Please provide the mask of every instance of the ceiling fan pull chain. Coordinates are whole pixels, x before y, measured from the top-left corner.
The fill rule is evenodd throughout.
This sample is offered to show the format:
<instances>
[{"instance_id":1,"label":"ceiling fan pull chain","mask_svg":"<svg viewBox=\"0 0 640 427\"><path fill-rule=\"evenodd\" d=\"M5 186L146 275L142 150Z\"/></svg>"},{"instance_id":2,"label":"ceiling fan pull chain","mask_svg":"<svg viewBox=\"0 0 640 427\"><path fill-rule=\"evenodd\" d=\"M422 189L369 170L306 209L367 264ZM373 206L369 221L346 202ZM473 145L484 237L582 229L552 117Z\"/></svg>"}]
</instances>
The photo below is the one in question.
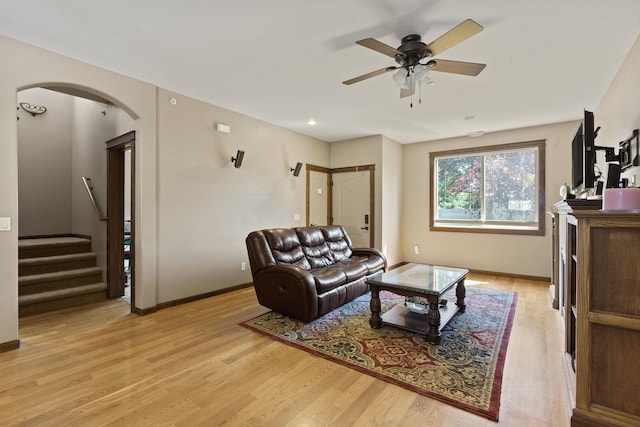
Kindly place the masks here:
<instances>
[{"instance_id":1,"label":"ceiling fan pull chain","mask_svg":"<svg viewBox=\"0 0 640 427\"><path fill-rule=\"evenodd\" d=\"M415 87L416 81L414 80L414 76L412 72L410 75L409 88L410 86L411 90L410 108L413 108L413 96L415 91Z\"/></svg>"}]
</instances>

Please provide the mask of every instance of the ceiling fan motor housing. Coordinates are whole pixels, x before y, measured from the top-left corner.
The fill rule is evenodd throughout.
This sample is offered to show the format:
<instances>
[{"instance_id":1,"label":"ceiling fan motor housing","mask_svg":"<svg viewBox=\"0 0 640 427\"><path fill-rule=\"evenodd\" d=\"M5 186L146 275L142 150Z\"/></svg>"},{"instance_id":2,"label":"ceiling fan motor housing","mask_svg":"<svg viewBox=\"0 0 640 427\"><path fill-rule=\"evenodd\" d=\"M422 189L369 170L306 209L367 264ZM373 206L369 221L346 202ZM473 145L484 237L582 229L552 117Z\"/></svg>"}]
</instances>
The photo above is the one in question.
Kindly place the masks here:
<instances>
[{"instance_id":1,"label":"ceiling fan motor housing","mask_svg":"<svg viewBox=\"0 0 640 427\"><path fill-rule=\"evenodd\" d=\"M395 55L395 61L402 66L411 67L419 63L421 59L431 56L431 53L425 43L421 41L421 35L413 34L403 37L401 40L401 45L396 49L403 53Z\"/></svg>"}]
</instances>

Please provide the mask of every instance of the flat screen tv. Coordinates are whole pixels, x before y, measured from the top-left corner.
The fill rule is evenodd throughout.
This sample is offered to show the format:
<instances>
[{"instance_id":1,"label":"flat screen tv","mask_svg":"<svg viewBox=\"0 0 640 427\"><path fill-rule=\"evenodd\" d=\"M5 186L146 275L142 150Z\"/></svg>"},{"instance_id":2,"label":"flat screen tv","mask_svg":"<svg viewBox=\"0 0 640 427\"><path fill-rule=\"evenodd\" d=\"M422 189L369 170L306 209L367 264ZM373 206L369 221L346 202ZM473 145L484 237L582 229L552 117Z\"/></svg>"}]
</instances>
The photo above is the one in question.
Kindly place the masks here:
<instances>
[{"instance_id":1,"label":"flat screen tv","mask_svg":"<svg viewBox=\"0 0 640 427\"><path fill-rule=\"evenodd\" d=\"M577 195L593 188L596 182L595 169L596 158L595 141L594 116L592 112L584 110L584 118L579 127L574 137L572 144L572 185L573 193Z\"/></svg>"}]
</instances>

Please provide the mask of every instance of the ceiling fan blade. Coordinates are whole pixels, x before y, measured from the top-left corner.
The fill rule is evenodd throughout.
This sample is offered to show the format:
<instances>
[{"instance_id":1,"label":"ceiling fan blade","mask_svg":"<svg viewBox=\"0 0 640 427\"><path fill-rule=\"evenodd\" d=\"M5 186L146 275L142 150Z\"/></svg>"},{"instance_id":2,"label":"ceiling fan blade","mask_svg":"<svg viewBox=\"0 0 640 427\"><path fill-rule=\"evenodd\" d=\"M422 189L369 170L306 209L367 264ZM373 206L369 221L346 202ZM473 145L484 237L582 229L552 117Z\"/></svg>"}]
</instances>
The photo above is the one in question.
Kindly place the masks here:
<instances>
[{"instance_id":1,"label":"ceiling fan blade","mask_svg":"<svg viewBox=\"0 0 640 427\"><path fill-rule=\"evenodd\" d=\"M439 59L435 59L428 62L427 66L430 70L464 75L473 76L477 76L486 66L486 64L455 61Z\"/></svg>"},{"instance_id":2,"label":"ceiling fan blade","mask_svg":"<svg viewBox=\"0 0 640 427\"><path fill-rule=\"evenodd\" d=\"M396 67L390 66L392 67L387 67L365 74L348 80L341 82L346 85L350 85L361 81L367 79L380 75L393 70L397 69L397 67Z\"/></svg>"},{"instance_id":3,"label":"ceiling fan blade","mask_svg":"<svg viewBox=\"0 0 640 427\"><path fill-rule=\"evenodd\" d=\"M394 58L398 55L406 56L404 53L394 48L375 39L371 38L368 38L357 41L356 40L356 44L369 48L378 52Z\"/></svg>"},{"instance_id":4,"label":"ceiling fan blade","mask_svg":"<svg viewBox=\"0 0 640 427\"><path fill-rule=\"evenodd\" d=\"M428 45L427 47L431 52L432 56L435 56L448 49L482 31L483 27L471 19L467 19L438 38Z\"/></svg>"},{"instance_id":5,"label":"ceiling fan blade","mask_svg":"<svg viewBox=\"0 0 640 427\"><path fill-rule=\"evenodd\" d=\"M415 87L416 85L415 78L411 77L408 82L408 88L401 88L400 94L400 98L404 98L413 95L415 92Z\"/></svg>"}]
</instances>

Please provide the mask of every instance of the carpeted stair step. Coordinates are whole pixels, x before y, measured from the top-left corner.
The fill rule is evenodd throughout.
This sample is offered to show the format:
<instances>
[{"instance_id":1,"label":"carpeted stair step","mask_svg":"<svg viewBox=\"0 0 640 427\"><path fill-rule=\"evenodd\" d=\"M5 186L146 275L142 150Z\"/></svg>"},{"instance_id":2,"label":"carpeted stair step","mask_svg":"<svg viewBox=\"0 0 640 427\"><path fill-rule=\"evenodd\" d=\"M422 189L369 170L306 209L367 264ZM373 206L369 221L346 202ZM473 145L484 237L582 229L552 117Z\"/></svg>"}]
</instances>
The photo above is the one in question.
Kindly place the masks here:
<instances>
[{"instance_id":1,"label":"carpeted stair step","mask_svg":"<svg viewBox=\"0 0 640 427\"><path fill-rule=\"evenodd\" d=\"M42 292L37 294L23 295L19 296L19 316L21 317L72 307L88 304L89 303L102 301L107 299L106 290L107 288L105 283L93 283L85 285Z\"/></svg>"},{"instance_id":2,"label":"carpeted stair step","mask_svg":"<svg viewBox=\"0 0 640 427\"><path fill-rule=\"evenodd\" d=\"M54 256L74 253L91 252L91 240L77 237L49 237L51 238L23 239L19 240L19 259Z\"/></svg>"},{"instance_id":3,"label":"carpeted stair step","mask_svg":"<svg viewBox=\"0 0 640 427\"><path fill-rule=\"evenodd\" d=\"M19 293L20 296L59 290L97 283L102 281L102 270L98 267L93 267L89 268L85 268L25 276L18 277Z\"/></svg>"},{"instance_id":4,"label":"carpeted stair step","mask_svg":"<svg viewBox=\"0 0 640 427\"><path fill-rule=\"evenodd\" d=\"M53 237L27 238L19 239L19 275L18 279L19 313L20 317L106 300L107 296L107 286L102 281L102 269L96 266L97 258L96 254L91 251L91 239L76 237L51 236Z\"/></svg>"},{"instance_id":5,"label":"carpeted stair step","mask_svg":"<svg viewBox=\"0 0 640 427\"><path fill-rule=\"evenodd\" d=\"M65 255L42 257L27 258L19 260L19 276L25 276L57 272L66 270L70 270L94 267L96 266L96 261L97 255L93 252L86 252L82 253L76 253Z\"/></svg>"}]
</instances>

